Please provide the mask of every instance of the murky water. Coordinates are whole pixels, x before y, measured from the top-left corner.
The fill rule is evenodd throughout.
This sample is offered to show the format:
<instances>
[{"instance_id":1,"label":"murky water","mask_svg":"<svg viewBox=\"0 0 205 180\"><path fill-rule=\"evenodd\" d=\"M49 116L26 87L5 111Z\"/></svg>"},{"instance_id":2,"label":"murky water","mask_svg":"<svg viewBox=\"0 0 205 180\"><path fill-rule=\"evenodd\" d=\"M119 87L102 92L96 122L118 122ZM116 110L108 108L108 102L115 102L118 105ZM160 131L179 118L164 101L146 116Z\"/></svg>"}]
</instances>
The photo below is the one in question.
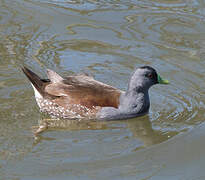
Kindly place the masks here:
<instances>
[{"instance_id":1,"label":"murky water","mask_svg":"<svg viewBox=\"0 0 205 180\"><path fill-rule=\"evenodd\" d=\"M118 1L76 0L70 1L58 0L28 0L6 1L0 0L0 179L24 180L69 179L160 179L205 179L204 167L205 163L205 145L204 141L205 135L204 112L205 102L205 4L202 0L148 1ZM116 122L75 122L65 121L50 122L50 129L37 138L33 138L32 126L36 126L43 119L38 110L30 84L19 68L24 64L44 77L46 68L50 68L65 76L74 73L85 72L95 77L96 79L125 90L131 73L136 67L147 64L155 67L162 76L170 80L171 84L167 86L155 86L150 90L151 104L150 113L144 117Z\"/></svg>"}]
</instances>

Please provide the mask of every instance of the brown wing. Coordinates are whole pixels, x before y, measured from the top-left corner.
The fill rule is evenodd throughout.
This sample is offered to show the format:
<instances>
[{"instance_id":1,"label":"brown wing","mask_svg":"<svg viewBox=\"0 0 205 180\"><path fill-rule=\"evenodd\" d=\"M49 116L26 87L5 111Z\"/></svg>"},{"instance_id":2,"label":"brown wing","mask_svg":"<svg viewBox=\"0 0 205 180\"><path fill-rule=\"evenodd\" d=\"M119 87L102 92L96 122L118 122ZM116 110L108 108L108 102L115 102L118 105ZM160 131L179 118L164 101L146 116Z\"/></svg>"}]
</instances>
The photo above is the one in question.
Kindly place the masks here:
<instances>
[{"instance_id":1,"label":"brown wing","mask_svg":"<svg viewBox=\"0 0 205 180\"><path fill-rule=\"evenodd\" d=\"M78 104L91 108L94 106L98 106L103 107L108 106L117 108L119 104L119 98L122 92L122 91L119 90L111 86L105 84L101 82L95 80L91 77L83 75L79 75L77 76L70 76L66 78L62 81L59 81L55 83L52 82L45 86L45 93L52 96L55 96L54 101L58 104L64 107L66 107L70 105L71 104Z\"/></svg>"}]
</instances>

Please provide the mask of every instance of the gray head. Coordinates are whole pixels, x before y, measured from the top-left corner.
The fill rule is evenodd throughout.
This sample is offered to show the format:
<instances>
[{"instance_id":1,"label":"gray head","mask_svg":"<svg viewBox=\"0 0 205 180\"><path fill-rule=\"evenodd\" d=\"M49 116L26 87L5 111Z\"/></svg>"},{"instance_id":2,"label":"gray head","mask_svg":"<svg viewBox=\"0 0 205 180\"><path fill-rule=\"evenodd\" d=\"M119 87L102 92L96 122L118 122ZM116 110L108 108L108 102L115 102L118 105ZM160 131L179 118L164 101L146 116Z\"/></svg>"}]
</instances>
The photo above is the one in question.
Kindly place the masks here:
<instances>
[{"instance_id":1,"label":"gray head","mask_svg":"<svg viewBox=\"0 0 205 180\"><path fill-rule=\"evenodd\" d=\"M144 66L136 69L136 70L131 77L130 80L128 87L128 91L138 89L140 89L144 91L149 89L152 86L159 83L160 84L167 84L169 83L168 80L165 80L161 78L159 74L157 74L156 70L153 68L149 66Z\"/></svg>"}]
</instances>

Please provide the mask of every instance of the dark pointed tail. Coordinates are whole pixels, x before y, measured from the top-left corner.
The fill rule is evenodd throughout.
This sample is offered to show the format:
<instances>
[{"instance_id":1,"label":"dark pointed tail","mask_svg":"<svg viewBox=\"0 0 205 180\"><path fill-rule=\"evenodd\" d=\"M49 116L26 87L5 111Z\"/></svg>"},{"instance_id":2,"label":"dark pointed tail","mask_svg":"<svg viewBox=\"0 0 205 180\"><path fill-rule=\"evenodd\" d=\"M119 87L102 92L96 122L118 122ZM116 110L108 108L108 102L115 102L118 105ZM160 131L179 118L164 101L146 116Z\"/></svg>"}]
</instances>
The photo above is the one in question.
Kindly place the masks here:
<instances>
[{"instance_id":1,"label":"dark pointed tail","mask_svg":"<svg viewBox=\"0 0 205 180\"><path fill-rule=\"evenodd\" d=\"M42 96L43 96L44 92L43 89L44 85L44 81L43 80L42 81L40 77L33 72L27 68L26 67L22 67L22 70L27 77L33 85Z\"/></svg>"}]
</instances>

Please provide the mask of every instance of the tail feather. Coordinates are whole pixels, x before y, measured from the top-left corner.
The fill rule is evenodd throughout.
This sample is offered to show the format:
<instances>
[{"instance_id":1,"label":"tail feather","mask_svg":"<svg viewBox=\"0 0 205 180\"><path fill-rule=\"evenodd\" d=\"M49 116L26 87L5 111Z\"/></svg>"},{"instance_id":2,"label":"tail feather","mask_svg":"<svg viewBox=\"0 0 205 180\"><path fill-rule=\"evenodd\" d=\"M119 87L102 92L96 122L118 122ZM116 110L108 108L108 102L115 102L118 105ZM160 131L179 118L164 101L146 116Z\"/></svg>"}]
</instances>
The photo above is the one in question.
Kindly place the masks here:
<instances>
[{"instance_id":1,"label":"tail feather","mask_svg":"<svg viewBox=\"0 0 205 180\"><path fill-rule=\"evenodd\" d=\"M32 84L36 89L43 97L44 94L44 90L43 92L44 86L44 81L42 80L41 79L39 76L27 68L26 67L22 67L22 70L27 77L30 81Z\"/></svg>"}]
</instances>

